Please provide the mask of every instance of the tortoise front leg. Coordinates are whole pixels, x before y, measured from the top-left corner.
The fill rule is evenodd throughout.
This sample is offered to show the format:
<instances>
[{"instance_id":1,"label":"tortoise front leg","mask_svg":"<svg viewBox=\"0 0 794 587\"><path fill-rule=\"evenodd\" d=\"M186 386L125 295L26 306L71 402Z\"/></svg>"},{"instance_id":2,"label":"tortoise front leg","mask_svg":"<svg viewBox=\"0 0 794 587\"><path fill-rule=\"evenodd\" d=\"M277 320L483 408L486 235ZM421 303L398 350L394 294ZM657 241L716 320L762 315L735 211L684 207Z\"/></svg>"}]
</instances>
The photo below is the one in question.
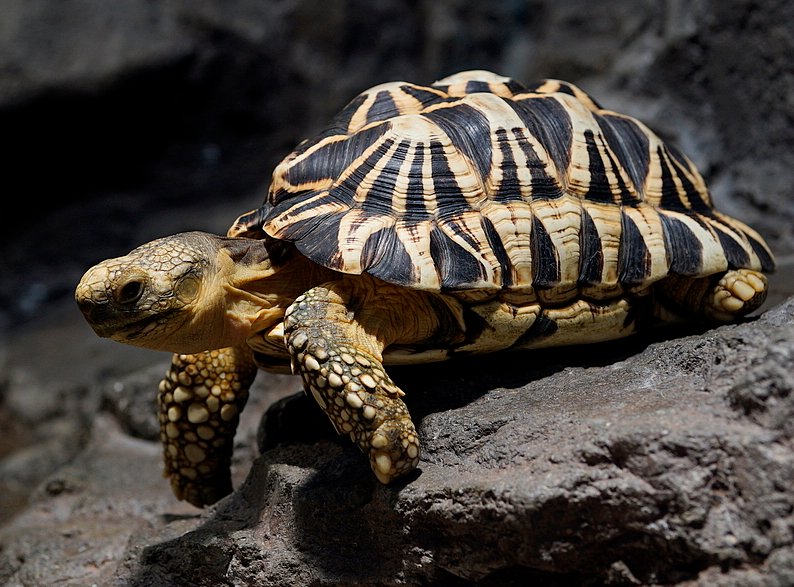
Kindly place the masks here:
<instances>
[{"instance_id":1,"label":"tortoise front leg","mask_svg":"<svg viewBox=\"0 0 794 587\"><path fill-rule=\"evenodd\" d=\"M169 478L174 493L178 499L183 499L198 507L211 505L232 491L230 469L234 435L239 421L239 414L247 401L249 388L257 372L249 349L242 345L190 355L174 355L171 367L160 385L158 400L160 407L159 417L165 464L164 476Z\"/></svg>"},{"instance_id":2,"label":"tortoise front leg","mask_svg":"<svg viewBox=\"0 0 794 587\"><path fill-rule=\"evenodd\" d=\"M332 421L338 433L347 433L369 457L372 470L383 484L409 472L418 465L420 450L418 436L405 404L400 398L403 394L386 373L382 364L382 351L394 334L385 332L392 323L388 315L378 320L376 311L359 310L368 301L346 295L343 289L328 284L314 288L297 298L294 304L288 308L285 320L285 336L295 372L301 375L306 391L310 392Z\"/></svg>"}]
</instances>

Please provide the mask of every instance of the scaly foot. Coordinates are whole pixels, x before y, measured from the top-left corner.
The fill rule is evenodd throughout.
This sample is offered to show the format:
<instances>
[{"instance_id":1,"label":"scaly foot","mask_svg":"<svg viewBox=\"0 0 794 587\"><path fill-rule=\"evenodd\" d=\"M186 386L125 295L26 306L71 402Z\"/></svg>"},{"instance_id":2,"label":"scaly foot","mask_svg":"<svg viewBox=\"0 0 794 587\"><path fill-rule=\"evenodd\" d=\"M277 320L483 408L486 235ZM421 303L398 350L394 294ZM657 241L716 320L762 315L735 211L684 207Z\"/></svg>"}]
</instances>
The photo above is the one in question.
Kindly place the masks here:
<instances>
[{"instance_id":1,"label":"scaly foot","mask_svg":"<svg viewBox=\"0 0 794 587\"><path fill-rule=\"evenodd\" d=\"M311 293L299 298L288 311L285 326L288 349L292 357L295 371L301 375L305 386L329 417L338 432L349 434L363 452L369 455L372 470L383 484L413 470L418 465L420 449L417 435L406 406L400 398L404 394L387 375L380 360L372 354L357 347L345 331L346 324L331 322L323 311L324 303L312 304Z\"/></svg>"},{"instance_id":2,"label":"scaly foot","mask_svg":"<svg viewBox=\"0 0 794 587\"><path fill-rule=\"evenodd\" d=\"M164 477L169 478L175 495L198 507L209 506L232 491L230 469L234 435L239 419L239 414L248 399L248 389L257 371L247 347L231 347L192 355L174 355L172 365L160 386L158 401L160 408L159 416L165 463Z\"/></svg>"}]
</instances>

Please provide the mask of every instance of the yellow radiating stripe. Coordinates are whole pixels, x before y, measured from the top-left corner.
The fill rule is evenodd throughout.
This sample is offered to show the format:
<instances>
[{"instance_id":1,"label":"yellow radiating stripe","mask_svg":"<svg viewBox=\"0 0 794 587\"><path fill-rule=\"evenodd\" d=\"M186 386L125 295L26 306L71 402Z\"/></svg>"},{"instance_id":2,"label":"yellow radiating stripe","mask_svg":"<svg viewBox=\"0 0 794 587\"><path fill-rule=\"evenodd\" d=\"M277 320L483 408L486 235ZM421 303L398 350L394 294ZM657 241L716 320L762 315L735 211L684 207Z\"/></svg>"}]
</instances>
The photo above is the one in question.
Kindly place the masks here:
<instances>
[{"instance_id":1,"label":"yellow radiating stripe","mask_svg":"<svg viewBox=\"0 0 794 587\"><path fill-rule=\"evenodd\" d=\"M501 204L494 202L487 203L481 211L482 215L491 221L504 247L511 264L511 275L514 288L525 287L532 287L532 258L530 242L530 236L532 221L532 213L529 203L521 201L514 201L507 204Z\"/></svg>"},{"instance_id":2,"label":"yellow radiating stripe","mask_svg":"<svg viewBox=\"0 0 794 587\"><path fill-rule=\"evenodd\" d=\"M652 206L659 207L661 203L663 193L662 172L662 168L658 153L660 146L664 147L662 142L652 133L646 133L649 143L649 157L648 170L642 190L645 202Z\"/></svg>"},{"instance_id":3,"label":"yellow radiating stripe","mask_svg":"<svg viewBox=\"0 0 794 587\"><path fill-rule=\"evenodd\" d=\"M590 160L587 144L585 140L585 132L589 130L594 133L594 139L598 134L598 127L591 111L573 97L565 94L555 94L554 96L565 108L568 113L572 126L572 140L569 166L566 173L560 175L564 190L580 199L588 192L591 183ZM604 160L603 155L599 147L599 156Z\"/></svg>"},{"instance_id":4,"label":"yellow radiating stripe","mask_svg":"<svg viewBox=\"0 0 794 587\"><path fill-rule=\"evenodd\" d=\"M316 217L327 213L342 212L348 209L347 206L337 201L327 198L329 192L323 191L298 202L291 208L285 212L268 220L264 225L264 229L275 238L279 238L280 231L293 224L298 222ZM304 211L296 214L295 209L309 205Z\"/></svg>"},{"instance_id":5,"label":"yellow radiating stripe","mask_svg":"<svg viewBox=\"0 0 794 587\"><path fill-rule=\"evenodd\" d=\"M405 214L406 210L407 194L408 189L411 179L410 173L411 167L415 158L416 148L416 143L412 142L408 148L405 159L401 162L399 172L395 182L392 200L392 208L395 215L399 217Z\"/></svg>"},{"instance_id":6,"label":"yellow radiating stripe","mask_svg":"<svg viewBox=\"0 0 794 587\"><path fill-rule=\"evenodd\" d=\"M395 139L387 151L380 157L371 170L366 173L356 188L355 201L360 204L369 197L371 197L369 193L377 181L381 173L385 167L390 161L399 145L399 141ZM389 139L384 137L384 141L378 141L378 145ZM365 162L360 157L357 161L361 160L359 166Z\"/></svg>"},{"instance_id":7,"label":"yellow radiating stripe","mask_svg":"<svg viewBox=\"0 0 794 587\"><path fill-rule=\"evenodd\" d=\"M367 96L363 103L359 107L350 119L347 130L348 134L352 134L362 129L367 123L367 113L374 102L377 95L377 91L373 92L374 88L366 92Z\"/></svg>"},{"instance_id":8,"label":"yellow radiating stripe","mask_svg":"<svg viewBox=\"0 0 794 587\"><path fill-rule=\"evenodd\" d=\"M424 206L427 211L433 218L437 217L438 211L438 204L435 197L435 188L433 183L432 162L432 157L430 152L429 143L425 147L423 154L422 174L423 196Z\"/></svg>"},{"instance_id":9,"label":"yellow radiating stripe","mask_svg":"<svg viewBox=\"0 0 794 587\"><path fill-rule=\"evenodd\" d=\"M384 228L391 226L395 223L395 219L390 216L367 216L360 210L351 210L341 218L339 229L338 247L340 255L340 271L353 274L360 274L363 269L361 259L364 246L371 235Z\"/></svg>"},{"instance_id":10,"label":"yellow radiating stripe","mask_svg":"<svg viewBox=\"0 0 794 587\"><path fill-rule=\"evenodd\" d=\"M430 240L431 220L410 226L398 221L395 228L397 236L404 245L413 265L413 279L416 288L427 290L438 290L441 284L437 266L431 257L430 248Z\"/></svg>"},{"instance_id":11,"label":"yellow radiating stripe","mask_svg":"<svg viewBox=\"0 0 794 587\"><path fill-rule=\"evenodd\" d=\"M599 152L606 171L610 188L613 198L616 202L622 202L623 198L618 181L618 177L622 182L627 192L631 197L641 200L641 195L635 187L633 181L629 178L627 170L622 167L616 154L609 146L603 133L601 132L600 127L596 127L598 131L595 137Z\"/></svg>"}]
</instances>

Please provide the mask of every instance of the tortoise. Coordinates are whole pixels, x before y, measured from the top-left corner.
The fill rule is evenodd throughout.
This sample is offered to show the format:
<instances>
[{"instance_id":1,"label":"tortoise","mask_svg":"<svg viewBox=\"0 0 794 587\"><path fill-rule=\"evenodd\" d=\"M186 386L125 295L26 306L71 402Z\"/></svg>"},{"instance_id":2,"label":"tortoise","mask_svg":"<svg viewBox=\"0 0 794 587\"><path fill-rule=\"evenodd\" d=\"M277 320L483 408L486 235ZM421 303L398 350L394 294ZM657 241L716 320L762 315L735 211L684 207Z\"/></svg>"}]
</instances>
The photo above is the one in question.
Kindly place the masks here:
<instances>
[{"instance_id":1,"label":"tortoise","mask_svg":"<svg viewBox=\"0 0 794 587\"><path fill-rule=\"evenodd\" d=\"M176 353L158 395L166 471L176 496L202 508L231 492L230 469L233 434L257 369L296 372L340 434L348 434L368 456L376 479L386 484L418 467L421 443L399 390L383 366L444 360L473 353L599 342L623 337L656 323L694 319L717 323L732 322L761 306L775 262L769 248L753 229L716 211L704 181L690 160L635 119L604 109L573 84L551 79L528 85L485 71L469 71L447 77L427 87L404 82L381 84L357 96L315 137L303 142L277 166L263 207L239 217L224 237L194 231L159 239L89 269L76 289L77 302L96 333L124 343Z\"/></svg>"}]
</instances>

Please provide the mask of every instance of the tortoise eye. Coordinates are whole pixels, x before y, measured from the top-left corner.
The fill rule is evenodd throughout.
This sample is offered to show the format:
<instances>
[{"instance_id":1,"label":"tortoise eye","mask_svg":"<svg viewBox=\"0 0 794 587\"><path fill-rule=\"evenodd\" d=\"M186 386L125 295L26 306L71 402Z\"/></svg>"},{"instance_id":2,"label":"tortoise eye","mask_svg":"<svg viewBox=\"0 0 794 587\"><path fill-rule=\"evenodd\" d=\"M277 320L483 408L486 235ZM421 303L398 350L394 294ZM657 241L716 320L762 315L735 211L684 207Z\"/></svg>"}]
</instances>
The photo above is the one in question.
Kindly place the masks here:
<instances>
[{"instance_id":1,"label":"tortoise eye","mask_svg":"<svg viewBox=\"0 0 794 587\"><path fill-rule=\"evenodd\" d=\"M139 281L133 279L117 290L115 298L116 297L117 302L123 305L129 305L138 301L143 293L143 284Z\"/></svg>"}]
</instances>

